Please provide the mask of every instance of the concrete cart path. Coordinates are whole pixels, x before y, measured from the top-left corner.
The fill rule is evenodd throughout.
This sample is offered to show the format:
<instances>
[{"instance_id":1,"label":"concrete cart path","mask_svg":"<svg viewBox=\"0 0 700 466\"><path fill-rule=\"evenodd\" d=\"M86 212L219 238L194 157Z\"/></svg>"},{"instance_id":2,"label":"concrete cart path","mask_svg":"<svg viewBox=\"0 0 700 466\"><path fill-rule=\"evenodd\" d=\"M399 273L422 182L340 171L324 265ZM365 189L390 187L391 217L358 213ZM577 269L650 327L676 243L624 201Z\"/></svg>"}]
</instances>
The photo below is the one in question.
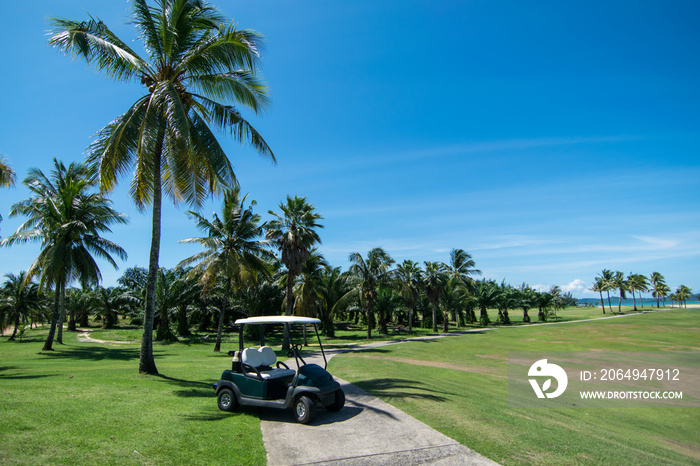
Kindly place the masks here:
<instances>
[{"instance_id":1,"label":"concrete cart path","mask_svg":"<svg viewBox=\"0 0 700 466\"><path fill-rule=\"evenodd\" d=\"M269 466L284 466L310 464L355 465L414 465L423 464L446 465L493 465L497 464L433 429L398 409L343 380L337 378L346 394L346 405L341 411L334 413L319 409L317 418L309 425L303 425L296 422L290 410L267 409L259 408L264 445L267 451L267 461ZM323 361L320 357L304 358L309 363L314 362L323 366ZM326 352L327 357L353 350L343 349ZM381 342L361 347L380 346L393 343Z\"/></svg>"}]
</instances>

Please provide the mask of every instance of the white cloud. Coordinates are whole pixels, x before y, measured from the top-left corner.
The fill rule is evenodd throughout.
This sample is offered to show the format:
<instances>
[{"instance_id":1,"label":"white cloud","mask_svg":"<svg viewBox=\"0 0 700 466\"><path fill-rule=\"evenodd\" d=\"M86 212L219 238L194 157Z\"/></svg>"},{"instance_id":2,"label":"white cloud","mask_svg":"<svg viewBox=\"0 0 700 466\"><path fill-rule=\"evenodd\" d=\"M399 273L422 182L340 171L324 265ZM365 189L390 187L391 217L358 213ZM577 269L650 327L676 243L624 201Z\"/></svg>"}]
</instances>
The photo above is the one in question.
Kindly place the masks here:
<instances>
[{"instance_id":1,"label":"white cloud","mask_svg":"<svg viewBox=\"0 0 700 466\"><path fill-rule=\"evenodd\" d=\"M588 291L588 287L587 283L580 279L576 279L566 285L562 286L562 292L570 292L573 294L577 294L582 293Z\"/></svg>"}]
</instances>

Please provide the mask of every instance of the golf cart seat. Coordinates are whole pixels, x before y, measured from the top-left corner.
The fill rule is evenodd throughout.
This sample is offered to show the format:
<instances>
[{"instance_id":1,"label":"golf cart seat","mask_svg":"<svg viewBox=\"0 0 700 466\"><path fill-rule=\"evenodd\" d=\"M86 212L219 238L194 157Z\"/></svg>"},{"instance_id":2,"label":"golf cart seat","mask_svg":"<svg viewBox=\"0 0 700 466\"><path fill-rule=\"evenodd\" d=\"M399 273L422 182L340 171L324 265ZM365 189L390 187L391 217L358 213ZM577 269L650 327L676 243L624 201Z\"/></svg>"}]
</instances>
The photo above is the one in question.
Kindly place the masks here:
<instances>
[{"instance_id":1,"label":"golf cart seat","mask_svg":"<svg viewBox=\"0 0 700 466\"><path fill-rule=\"evenodd\" d=\"M242 357L242 361L247 374L266 380L284 378L296 375L296 371L290 369L272 368L276 361L276 356L272 348L265 346L259 349L251 348L247 348L243 350ZM252 370L248 370L249 366Z\"/></svg>"}]
</instances>

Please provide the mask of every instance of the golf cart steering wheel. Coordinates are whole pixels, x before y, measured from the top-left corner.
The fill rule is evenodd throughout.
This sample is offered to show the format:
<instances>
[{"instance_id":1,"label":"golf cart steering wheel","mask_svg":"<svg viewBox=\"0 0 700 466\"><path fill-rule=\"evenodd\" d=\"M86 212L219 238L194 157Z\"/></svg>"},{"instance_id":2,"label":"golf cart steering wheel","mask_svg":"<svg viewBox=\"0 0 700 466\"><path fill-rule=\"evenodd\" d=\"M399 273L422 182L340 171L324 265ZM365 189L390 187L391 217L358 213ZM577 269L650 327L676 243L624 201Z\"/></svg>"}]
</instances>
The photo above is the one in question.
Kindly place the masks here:
<instances>
[{"instance_id":1,"label":"golf cart steering wheel","mask_svg":"<svg viewBox=\"0 0 700 466\"><path fill-rule=\"evenodd\" d=\"M305 360L301 357L300 353L302 348L302 344L293 344L295 345L291 345L290 349L287 354L289 358L293 357L297 357L302 363L302 365L306 365Z\"/></svg>"},{"instance_id":2,"label":"golf cart steering wheel","mask_svg":"<svg viewBox=\"0 0 700 466\"><path fill-rule=\"evenodd\" d=\"M301 350L301 345L299 344L295 344L291 345L289 350L288 351L287 356L291 358L292 357L299 354L300 348Z\"/></svg>"}]
</instances>

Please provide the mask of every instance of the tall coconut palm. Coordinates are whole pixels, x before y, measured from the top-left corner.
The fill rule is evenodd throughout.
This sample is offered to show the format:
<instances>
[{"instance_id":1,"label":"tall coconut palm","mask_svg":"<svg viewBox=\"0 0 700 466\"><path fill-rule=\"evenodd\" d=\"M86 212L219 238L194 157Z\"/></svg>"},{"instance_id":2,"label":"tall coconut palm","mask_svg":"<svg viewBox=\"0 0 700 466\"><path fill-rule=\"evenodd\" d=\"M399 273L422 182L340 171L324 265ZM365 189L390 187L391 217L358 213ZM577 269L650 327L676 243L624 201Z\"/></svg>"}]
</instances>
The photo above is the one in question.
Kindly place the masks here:
<instances>
[{"instance_id":1,"label":"tall coconut palm","mask_svg":"<svg viewBox=\"0 0 700 466\"><path fill-rule=\"evenodd\" d=\"M671 292L671 288L665 283L661 283L657 285L656 292L658 297L662 299L662 303L665 307L665 301L667 296L668 297L669 296Z\"/></svg>"},{"instance_id":2,"label":"tall coconut palm","mask_svg":"<svg viewBox=\"0 0 700 466\"><path fill-rule=\"evenodd\" d=\"M199 282L203 289L204 296L214 286L220 277L226 286L223 295L223 310L220 314L214 351L219 353L224 322L229 308L228 304L232 292L237 292L256 282L260 273L269 276L269 267L265 259L271 256L262 237L262 228L259 215L252 211L255 201L246 206L247 195L241 197L239 187L225 191L221 217L215 212L211 221L194 212L189 212L190 216L196 221L198 230L205 232L208 236L188 238L180 241L182 243L195 243L203 246L205 250L181 261L177 267L183 267L195 264L189 275L200 277Z\"/></svg>"},{"instance_id":3,"label":"tall coconut palm","mask_svg":"<svg viewBox=\"0 0 700 466\"><path fill-rule=\"evenodd\" d=\"M16 175L14 171L6 160L4 156L0 155L0 187L10 187L14 186L16 179Z\"/></svg>"},{"instance_id":4,"label":"tall coconut palm","mask_svg":"<svg viewBox=\"0 0 700 466\"><path fill-rule=\"evenodd\" d=\"M605 286L606 286L603 278L601 277L596 277L596 279L593 286L592 285L591 291L598 292L599 292L603 314L605 314L605 304L602 292L606 289Z\"/></svg>"},{"instance_id":5,"label":"tall coconut palm","mask_svg":"<svg viewBox=\"0 0 700 466\"><path fill-rule=\"evenodd\" d=\"M367 323L367 339L371 339L372 322L374 301L376 299L378 287L384 282L388 281L390 277L390 268L394 261L388 253L381 248L374 248L367 253L366 259L358 252L350 253L349 260L352 264L349 270L351 274L355 276L355 288L345 296L351 296L360 301L365 312Z\"/></svg>"},{"instance_id":6,"label":"tall coconut palm","mask_svg":"<svg viewBox=\"0 0 700 466\"><path fill-rule=\"evenodd\" d=\"M274 160L272 152L262 137L243 117L235 105L247 107L257 113L265 109L269 102L266 87L259 78L259 34L249 30L237 30L233 24L225 24L223 17L203 0L160 0L156 6L149 6L145 0L132 0L132 20L149 55L148 60L141 57L99 20L76 21L53 18L54 32L49 42L65 53L85 60L107 76L120 81L138 80L144 87L144 94L125 112L102 129L89 150L89 160L99 168L101 189L111 191L121 176L134 172L129 191L139 210L152 206L152 233L139 372L157 374L152 343L156 285L159 264L162 194L168 195L175 203L183 201L198 207L210 193L217 193L222 186L233 186L236 181L232 166L210 127L232 134L236 140L249 143L260 153Z\"/></svg>"},{"instance_id":7,"label":"tall coconut palm","mask_svg":"<svg viewBox=\"0 0 700 466\"><path fill-rule=\"evenodd\" d=\"M551 306L554 311L555 320L557 320L557 311L563 309L566 305L565 301L564 296L560 287L555 285L551 287L547 294L551 295Z\"/></svg>"},{"instance_id":8,"label":"tall coconut palm","mask_svg":"<svg viewBox=\"0 0 700 466\"><path fill-rule=\"evenodd\" d=\"M675 294L677 299L679 303L679 308L682 305L687 308L686 300L692 295L692 290L688 286L684 285L680 285L677 289Z\"/></svg>"},{"instance_id":9,"label":"tall coconut palm","mask_svg":"<svg viewBox=\"0 0 700 466\"><path fill-rule=\"evenodd\" d=\"M403 264L398 265L395 272L395 278L400 290L402 298L408 310L408 333L412 334L413 316L416 305L419 299L419 292L422 286L423 280L422 272L420 265L410 260L404 260Z\"/></svg>"},{"instance_id":10,"label":"tall coconut palm","mask_svg":"<svg viewBox=\"0 0 700 466\"><path fill-rule=\"evenodd\" d=\"M300 316L317 317L323 300L323 296L321 292L323 273L329 266L324 257L316 249L312 249L305 262L298 277L297 282L294 287L294 314Z\"/></svg>"},{"instance_id":11,"label":"tall coconut palm","mask_svg":"<svg viewBox=\"0 0 700 466\"><path fill-rule=\"evenodd\" d=\"M611 283L612 289L617 289L619 292L618 309L618 313L621 313L621 303L622 299L626 299L626 291L628 291L628 284L622 272L616 271L613 276Z\"/></svg>"},{"instance_id":12,"label":"tall coconut palm","mask_svg":"<svg viewBox=\"0 0 700 466\"><path fill-rule=\"evenodd\" d=\"M305 197L287 196L286 202L280 204L281 215L273 211L268 211L274 218L266 224L266 238L276 245L281 254L281 260L287 270L285 315L292 315L294 307L294 300L293 289L296 278L301 272L302 268L314 245L321 243L317 229L324 227L317 222L324 218L315 211L315 207L307 201ZM283 349L289 349L289 334L285 325Z\"/></svg>"},{"instance_id":13,"label":"tall coconut palm","mask_svg":"<svg viewBox=\"0 0 700 466\"><path fill-rule=\"evenodd\" d=\"M608 304L611 313L613 312L610 300L610 290L615 289L613 282L615 277L613 272L608 269L604 269L599 276L596 277L596 282L599 283L599 288L607 293Z\"/></svg>"},{"instance_id":14,"label":"tall coconut palm","mask_svg":"<svg viewBox=\"0 0 700 466\"><path fill-rule=\"evenodd\" d=\"M445 263L424 261L425 269L424 276L424 288L428 298L432 306L433 332L437 332L437 313L439 302L444 293L447 280L446 268ZM445 315L443 321L443 331L447 333L449 325L449 315Z\"/></svg>"},{"instance_id":15,"label":"tall coconut palm","mask_svg":"<svg viewBox=\"0 0 700 466\"><path fill-rule=\"evenodd\" d=\"M658 309L660 306L660 301L659 301L662 296L660 292L666 285L664 276L657 272L653 272L650 276L650 282L652 291L652 295L656 300Z\"/></svg>"},{"instance_id":16,"label":"tall coconut palm","mask_svg":"<svg viewBox=\"0 0 700 466\"><path fill-rule=\"evenodd\" d=\"M335 336L334 318L339 307L338 305L342 298L351 288L349 272L342 272L340 267L328 267L324 269L320 278L321 282L320 292L323 297L319 311L319 316L326 336L331 337Z\"/></svg>"},{"instance_id":17,"label":"tall coconut palm","mask_svg":"<svg viewBox=\"0 0 700 466\"><path fill-rule=\"evenodd\" d=\"M473 285L474 282L473 275L481 275L481 271L474 268L476 264L471 255L462 249L453 249L450 253L450 263L446 265L445 269L450 279L454 280L465 286Z\"/></svg>"},{"instance_id":18,"label":"tall coconut palm","mask_svg":"<svg viewBox=\"0 0 700 466\"><path fill-rule=\"evenodd\" d=\"M93 255L105 260L116 269L117 265L111 254L126 260L127 254L119 245L100 236L102 232L111 232L110 225L127 223L127 217L111 208L111 202L100 194L90 192L96 185L94 173L82 164L71 163L68 167L54 158L54 169L48 177L39 169L31 169L24 183L34 195L30 198L12 205L10 216L23 215L29 217L12 235L1 241L0 245L10 245L32 241L41 241L41 251L28 270L27 277L39 275L41 288L55 287L54 316L43 350L51 350L57 326L58 332L57 342L61 343L66 285L77 279L84 287L98 284L101 279L101 273Z\"/></svg>"},{"instance_id":19,"label":"tall coconut palm","mask_svg":"<svg viewBox=\"0 0 700 466\"><path fill-rule=\"evenodd\" d=\"M640 301L642 309L644 307L643 303L642 292L646 292L649 288L649 284L648 280L646 276L641 274L634 274L630 273L627 278L628 289L632 292L634 306L634 310L637 311L635 292L639 292Z\"/></svg>"},{"instance_id":20,"label":"tall coconut palm","mask_svg":"<svg viewBox=\"0 0 700 466\"><path fill-rule=\"evenodd\" d=\"M16 178L16 174L11 167L6 161L4 157L0 154L0 187L10 187L14 186ZM0 221L2 221L2 215L0 215Z\"/></svg>"},{"instance_id":21,"label":"tall coconut palm","mask_svg":"<svg viewBox=\"0 0 700 466\"><path fill-rule=\"evenodd\" d=\"M10 273L5 275L7 279L0 289L0 328L4 329L6 325L13 324L13 333L8 340L14 340L22 321L28 317L37 308L41 306L41 302L38 285L31 280L24 271L16 275Z\"/></svg>"}]
</instances>

